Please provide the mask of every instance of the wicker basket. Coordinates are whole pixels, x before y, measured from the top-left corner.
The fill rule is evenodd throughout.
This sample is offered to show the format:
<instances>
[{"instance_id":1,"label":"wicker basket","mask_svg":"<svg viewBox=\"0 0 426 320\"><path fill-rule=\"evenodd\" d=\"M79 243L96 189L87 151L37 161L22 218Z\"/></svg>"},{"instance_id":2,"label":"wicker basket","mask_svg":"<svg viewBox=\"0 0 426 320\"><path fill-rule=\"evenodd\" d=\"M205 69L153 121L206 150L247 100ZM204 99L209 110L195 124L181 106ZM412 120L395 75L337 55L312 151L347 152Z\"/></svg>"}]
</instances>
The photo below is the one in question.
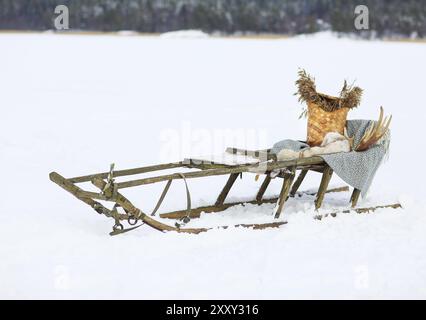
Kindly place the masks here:
<instances>
[{"instance_id":1,"label":"wicker basket","mask_svg":"<svg viewBox=\"0 0 426 320\"><path fill-rule=\"evenodd\" d=\"M360 103L363 90L358 87L348 86L346 80L338 98L317 92L314 78L309 75L305 70L298 70L299 77L296 82L298 88L299 102L306 102L307 108L302 114L308 115L307 142L310 146L320 146L326 134L330 132L336 132L343 135L346 122L347 115L350 109L357 107Z\"/></svg>"},{"instance_id":2,"label":"wicker basket","mask_svg":"<svg viewBox=\"0 0 426 320\"><path fill-rule=\"evenodd\" d=\"M308 115L307 138L307 143L311 146L320 146L326 134L330 132L335 132L339 133L343 135L347 117L349 110L348 108L341 108L330 112L325 110L316 104L312 102L308 102ZM324 98L332 100L339 100L339 98L320 94Z\"/></svg>"}]
</instances>

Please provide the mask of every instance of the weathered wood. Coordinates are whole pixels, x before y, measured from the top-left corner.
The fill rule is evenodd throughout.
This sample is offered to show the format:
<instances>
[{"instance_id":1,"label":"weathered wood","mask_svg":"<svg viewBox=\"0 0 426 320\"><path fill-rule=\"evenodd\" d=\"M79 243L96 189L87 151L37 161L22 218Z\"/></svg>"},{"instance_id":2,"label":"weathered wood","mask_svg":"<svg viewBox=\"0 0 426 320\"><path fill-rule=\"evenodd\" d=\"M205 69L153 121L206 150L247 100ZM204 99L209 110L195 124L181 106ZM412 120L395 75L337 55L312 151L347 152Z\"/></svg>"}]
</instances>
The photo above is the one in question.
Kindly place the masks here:
<instances>
[{"instance_id":1,"label":"weathered wood","mask_svg":"<svg viewBox=\"0 0 426 320\"><path fill-rule=\"evenodd\" d=\"M335 217L339 214L346 213L354 212L360 214L373 212L379 209L386 208L391 208L395 209L402 208L401 204L400 203L396 203L394 204L386 205L382 205L373 207L359 208L354 208L342 210L337 210L333 212L324 214L317 215L313 218L320 220L329 216L334 217Z\"/></svg>"},{"instance_id":2,"label":"weathered wood","mask_svg":"<svg viewBox=\"0 0 426 320\"><path fill-rule=\"evenodd\" d=\"M157 171L176 168L185 167L185 164L182 162L176 162L174 163L162 164L158 165L148 166L131 169L119 170L113 172L115 177L134 175L139 174ZM77 183L88 182L95 178L106 179L108 176L109 172L100 173L83 176L75 177L66 179L72 183Z\"/></svg>"},{"instance_id":3,"label":"weathered wood","mask_svg":"<svg viewBox=\"0 0 426 320\"><path fill-rule=\"evenodd\" d=\"M279 196L274 197L260 200L242 201L229 203L225 203L219 206L213 205L199 207L191 209L189 216L191 218L199 218L201 213L202 212L207 213L211 213L220 212L234 206L250 204L259 205L270 203L277 203ZM187 210L180 210L161 214L160 215L161 218L175 219L179 219L187 216ZM349 187L345 186L345 187L334 188L326 191L326 193L349 191ZM317 192L297 192L301 194L300 195L304 194L315 195Z\"/></svg>"},{"instance_id":4,"label":"weathered wood","mask_svg":"<svg viewBox=\"0 0 426 320\"><path fill-rule=\"evenodd\" d=\"M187 165L184 167L191 168L202 170L206 170L213 169L222 168L231 167L227 165L226 165L211 163L213 164L209 164L205 163L207 164L197 164L199 165L193 164Z\"/></svg>"},{"instance_id":5,"label":"weathered wood","mask_svg":"<svg viewBox=\"0 0 426 320\"><path fill-rule=\"evenodd\" d=\"M94 199L106 201L113 201L112 199L100 193L92 192L82 190L78 192L78 195L85 198L89 198Z\"/></svg>"},{"instance_id":6,"label":"weathered wood","mask_svg":"<svg viewBox=\"0 0 426 320\"><path fill-rule=\"evenodd\" d=\"M126 198L118 192L117 192L116 196L117 202L120 205L130 213L131 215L139 217L144 223L160 231L174 231L180 233L186 233L197 234L211 230L215 228L179 228L173 227L162 223L153 219L145 214L137 208ZM286 223L287 222L278 222L276 223L254 224L243 224L235 225L234 227L252 228L255 230L269 228L276 228ZM93 184L102 190L106 185L105 181L95 177L92 181ZM228 228L230 226L221 226L216 228Z\"/></svg>"},{"instance_id":7,"label":"weathered wood","mask_svg":"<svg viewBox=\"0 0 426 320\"><path fill-rule=\"evenodd\" d=\"M219 205L223 204L229 192L239 175L239 173L231 173L223 189L219 195L217 199L215 204L216 206Z\"/></svg>"},{"instance_id":8,"label":"weathered wood","mask_svg":"<svg viewBox=\"0 0 426 320\"><path fill-rule=\"evenodd\" d=\"M326 191L332 176L333 172L333 170L328 165L324 170L321 181L320 185L315 202L315 208L318 209L321 207L324 197Z\"/></svg>"},{"instance_id":9,"label":"weathered wood","mask_svg":"<svg viewBox=\"0 0 426 320\"><path fill-rule=\"evenodd\" d=\"M181 233L188 233L197 234L209 230L205 228L178 228L164 224L152 218L144 213L136 207L125 197L121 193L117 192L115 196L115 201L128 212L129 215L136 217L142 221L146 224L162 232L167 231L173 231ZM103 190L106 184L106 182L99 178L92 179L92 183L101 190Z\"/></svg>"},{"instance_id":10,"label":"weathered wood","mask_svg":"<svg viewBox=\"0 0 426 320\"><path fill-rule=\"evenodd\" d=\"M202 177L224 175L234 173L251 172L256 173L263 172L268 172L277 169L283 169L287 167L294 166L298 168L315 164L320 164L324 163L323 159L319 157L311 157L309 158L304 158L291 160L272 162L265 164L240 165L227 168L223 168L204 170L197 172L191 172L183 173L186 179L198 178ZM118 183L116 185L118 189L133 187L141 185L150 184L172 179L183 179L178 173L173 174L134 180Z\"/></svg>"},{"instance_id":11,"label":"weathered wood","mask_svg":"<svg viewBox=\"0 0 426 320\"><path fill-rule=\"evenodd\" d=\"M160 231L174 231L182 233L189 233L196 234L219 228L226 229L230 226L222 226L214 228L185 228L183 229L172 227L157 221L147 216L137 208L126 198L119 193L117 193L118 202L122 207L133 215L138 215L144 223ZM101 204L89 198L84 198L79 195L84 191L66 179L56 172L52 172L49 176L51 181L55 183L73 195L80 200L91 206L93 208L100 213L105 213L99 211L112 212L106 208ZM288 222L282 221L281 222L248 224L239 224L232 227L252 228L254 230L260 230L268 228L277 228L287 223ZM102 190L106 185L105 181L98 178L93 178L92 183ZM119 214L118 218L122 220L128 218L129 215Z\"/></svg>"},{"instance_id":12,"label":"weathered wood","mask_svg":"<svg viewBox=\"0 0 426 320\"><path fill-rule=\"evenodd\" d=\"M350 201L351 203L352 208L356 207L357 204L361 193L361 191L355 188L354 187L353 193L352 193Z\"/></svg>"},{"instance_id":13,"label":"weathered wood","mask_svg":"<svg viewBox=\"0 0 426 320\"><path fill-rule=\"evenodd\" d=\"M246 228L254 230L263 230L269 228L278 228L288 223L285 221L281 221L279 222L268 223L252 224L240 224L228 226L221 226L206 228L202 229L199 233L204 232L206 232L210 230L219 229L238 228ZM128 232L140 227L143 225L139 225L139 226L123 230L124 231L117 230L110 233L110 235L117 235Z\"/></svg>"},{"instance_id":14,"label":"weathered wood","mask_svg":"<svg viewBox=\"0 0 426 320\"><path fill-rule=\"evenodd\" d=\"M318 165L311 165L303 167L304 170L318 172L318 173L322 173L326 165L327 164L320 164Z\"/></svg>"},{"instance_id":15,"label":"weathered wood","mask_svg":"<svg viewBox=\"0 0 426 320\"><path fill-rule=\"evenodd\" d=\"M51 172L49 175L50 180L58 185L67 191L72 194L80 200L84 202L93 208L95 206L99 204L99 203L88 197L83 197L82 194L84 194L84 190L83 190L77 186L76 186L68 180L59 174L55 172Z\"/></svg>"},{"instance_id":16,"label":"weathered wood","mask_svg":"<svg viewBox=\"0 0 426 320\"><path fill-rule=\"evenodd\" d=\"M277 203L278 197L263 199L259 202L256 200L247 201L243 201L228 203L224 203L220 205L213 205L205 206L194 208L192 208L189 214L189 218L199 218L202 212L207 213L220 212L225 210L231 207L241 205L252 204L259 205L267 203ZM188 210L178 210L173 212L163 213L159 215L162 218L175 219L179 219L187 216Z\"/></svg>"},{"instance_id":17,"label":"weathered wood","mask_svg":"<svg viewBox=\"0 0 426 320\"><path fill-rule=\"evenodd\" d=\"M330 189L327 190L326 193L332 193L341 192L345 192L349 191L349 186L341 186L343 187L338 187Z\"/></svg>"},{"instance_id":18,"label":"weathered wood","mask_svg":"<svg viewBox=\"0 0 426 320\"><path fill-rule=\"evenodd\" d=\"M338 187L330 189L329 189L324 193L328 194L326 193L346 192L349 191L349 187L347 186L341 186L343 187ZM300 197L304 195L314 196L317 195L318 191L297 191L295 197L296 195Z\"/></svg>"},{"instance_id":19,"label":"weathered wood","mask_svg":"<svg viewBox=\"0 0 426 320\"><path fill-rule=\"evenodd\" d=\"M137 168L120 170L114 171L114 177L117 177L133 175L151 172L164 170L182 167L195 168L203 170L210 169L229 167L228 165L201 160L193 159L187 159L184 161L176 162L157 165L147 166ZM67 179L72 183L77 183L88 182L95 178L107 179L109 172L103 172L89 175L75 177ZM268 151L266 150L260 150L258 151L247 151L249 155L254 154L262 154ZM241 149L237 149L239 155L243 150Z\"/></svg>"},{"instance_id":20,"label":"weathered wood","mask_svg":"<svg viewBox=\"0 0 426 320\"><path fill-rule=\"evenodd\" d=\"M262 230L268 228L278 228L283 225L288 223L285 221L279 221L281 222L277 222L258 224L239 224L232 226L235 227L251 228L254 230ZM228 226L220 226L222 227L217 227L219 228L226 229L230 227Z\"/></svg>"},{"instance_id":21,"label":"weathered wood","mask_svg":"<svg viewBox=\"0 0 426 320\"><path fill-rule=\"evenodd\" d=\"M269 174L268 173L265 177L264 181L263 181L261 186L256 196L256 201L259 203L261 203L263 197L271 181L271 178Z\"/></svg>"},{"instance_id":22,"label":"weathered wood","mask_svg":"<svg viewBox=\"0 0 426 320\"><path fill-rule=\"evenodd\" d=\"M78 199L92 207L96 212L100 214L111 215L111 211L100 203L92 199L89 195L95 195L100 196L99 194L88 192L81 189L59 174L55 172L51 172L49 175L51 181L55 183L65 190L72 194ZM117 216L121 219L126 219L129 217L125 214L120 214Z\"/></svg>"},{"instance_id":23,"label":"weathered wood","mask_svg":"<svg viewBox=\"0 0 426 320\"><path fill-rule=\"evenodd\" d=\"M304 179L308 171L309 170L301 170L301 171L298 177L294 183L290 192L290 196L293 197L294 197Z\"/></svg>"},{"instance_id":24,"label":"weathered wood","mask_svg":"<svg viewBox=\"0 0 426 320\"><path fill-rule=\"evenodd\" d=\"M288 197L289 191L295 177L295 172L296 168L294 166L291 170L291 173L287 174L284 179L282 189L279 197L277 211L276 209L275 215L275 219L279 218L285 203Z\"/></svg>"}]
</instances>

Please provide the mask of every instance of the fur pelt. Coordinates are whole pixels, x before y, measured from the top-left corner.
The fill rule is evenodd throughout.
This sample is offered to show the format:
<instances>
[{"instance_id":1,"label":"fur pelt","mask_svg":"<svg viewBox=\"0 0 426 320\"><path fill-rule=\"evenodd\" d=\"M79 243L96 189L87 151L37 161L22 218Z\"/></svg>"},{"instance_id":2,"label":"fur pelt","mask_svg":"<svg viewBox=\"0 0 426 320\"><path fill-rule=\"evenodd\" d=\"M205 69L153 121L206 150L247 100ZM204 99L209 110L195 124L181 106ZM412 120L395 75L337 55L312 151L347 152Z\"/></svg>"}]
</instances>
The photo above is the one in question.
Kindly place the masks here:
<instances>
[{"instance_id":1,"label":"fur pelt","mask_svg":"<svg viewBox=\"0 0 426 320\"><path fill-rule=\"evenodd\" d=\"M330 132L326 134L322 143L319 147L311 147L299 152L288 149L284 149L280 151L277 155L277 160L280 161L301 158L311 157L317 155L334 153L341 152L347 152L351 151L351 145L349 140L344 136L338 133L334 132Z\"/></svg>"}]
</instances>

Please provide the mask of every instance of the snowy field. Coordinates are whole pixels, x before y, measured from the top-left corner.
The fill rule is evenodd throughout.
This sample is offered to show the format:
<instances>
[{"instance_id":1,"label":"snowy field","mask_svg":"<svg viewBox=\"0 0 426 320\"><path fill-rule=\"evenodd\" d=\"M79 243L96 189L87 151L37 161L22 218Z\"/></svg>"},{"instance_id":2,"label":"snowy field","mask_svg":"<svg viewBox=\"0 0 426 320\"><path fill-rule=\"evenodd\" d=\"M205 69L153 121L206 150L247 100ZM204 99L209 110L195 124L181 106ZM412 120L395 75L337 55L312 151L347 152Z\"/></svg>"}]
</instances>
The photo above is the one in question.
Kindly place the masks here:
<instances>
[{"instance_id":1,"label":"snowy field","mask_svg":"<svg viewBox=\"0 0 426 320\"><path fill-rule=\"evenodd\" d=\"M0 239L0 298L84 298L203 299L350 298L361 299L384 298L426 298L426 229L425 172L421 167L425 154L423 133L426 115L424 91L426 44L338 39L328 34L288 39L240 39L119 36L89 36L42 34L0 34L0 162L1 166ZM255 231L244 229L215 230L201 235L162 234L146 226L117 237L109 237L113 221L99 215L49 180L49 172L56 171L67 177L105 171L113 161L119 169L180 160L191 155L221 152L227 146L266 148L284 138L305 139L306 122L298 119L302 107L294 95L298 67L305 68L316 77L319 91L337 95L345 78L366 89L361 106L349 114L349 118L377 118L380 105L393 116L390 158L379 170L368 196L359 203L361 207L399 202L405 207L401 210L385 209L368 215L346 214L320 221L314 220L313 198L308 196L287 203L282 217L289 223L278 229ZM220 214L204 215L201 221L192 220L189 226L216 225L271 221L272 205L233 208ZM213 202L227 177L189 180L194 206ZM143 210L151 212L164 185L158 185L148 189L124 192ZM229 201L254 197L261 181L246 173L231 192ZM176 210L185 208L184 183L175 182L161 210ZM326 195L322 213L347 206L350 192ZM300 189L317 188L320 176L312 172ZM281 181L274 181L267 195L278 194ZM333 177L332 186L345 185L339 178Z\"/></svg>"}]
</instances>

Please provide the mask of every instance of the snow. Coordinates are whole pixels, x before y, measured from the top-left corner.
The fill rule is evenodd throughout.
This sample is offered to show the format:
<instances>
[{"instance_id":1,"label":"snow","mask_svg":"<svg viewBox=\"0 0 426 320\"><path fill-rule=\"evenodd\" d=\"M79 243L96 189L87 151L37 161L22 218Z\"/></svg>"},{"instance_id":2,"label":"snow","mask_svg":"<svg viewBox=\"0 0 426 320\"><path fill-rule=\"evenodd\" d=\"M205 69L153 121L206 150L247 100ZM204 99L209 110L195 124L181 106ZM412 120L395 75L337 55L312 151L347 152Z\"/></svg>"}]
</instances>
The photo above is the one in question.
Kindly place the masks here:
<instances>
[{"instance_id":1,"label":"snow","mask_svg":"<svg viewBox=\"0 0 426 320\"><path fill-rule=\"evenodd\" d=\"M120 36L135 36L139 35L139 33L135 31L131 30L122 30L115 33Z\"/></svg>"},{"instance_id":2,"label":"snow","mask_svg":"<svg viewBox=\"0 0 426 320\"><path fill-rule=\"evenodd\" d=\"M106 298L252 299L281 298L426 298L426 232L425 173L412 160L425 156L421 134L426 113L420 93L424 91L422 75L426 73L424 44L340 39L327 35L281 39L173 39L150 37L42 34L0 34L0 68L1 108L0 145L2 201L0 205L0 298ZM160 233L145 226L116 238L108 236L114 222L98 214L47 179L49 172L56 171L67 177L105 171L113 161L119 169L180 160L192 155L221 153L229 146L252 149L263 149L284 138L304 139L306 122L298 119L301 108L294 94L298 67L303 67L316 77L319 92L338 93L345 78L366 89L361 106L349 114L349 118L376 118L381 104L387 114L393 114L391 152L389 160L380 168L369 194L359 205L364 207L401 201L404 210L382 209L372 214L360 215L351 213L316 221L312 195L289 200L281 217L289 223L280 228L261 231L233 228L196 235ZM271 221L274 205L255 206L234 207L219 214L204 214L202 220L192 220L188 226L208 226ZM213 203L227 177L188 180L194 206ZM164 185L124 191L144 211L151 212ZM254 196L261 182L254 179L254 174L245 174L231 192L229 201L246 200ZM160 211L168 211L186 208L183 181L175 181ZM327 194L320 214L346 206L350 193ZM311 172L301 190L317 188L320 176ZM274 179L267 196L276 195L280 189L280 181ZM334 176L332 186L344 184Z\"/></svg>"},{"instance_id":3,"label":"snow","mask_svg":"<svg viewBox=\"0 0 426 320\"><path fill-rule=\"evenodd\" d=\"M175 31L172 31L161 34L160 37L166 39L193 39L208 38L209 34L204 32L200 30L179 30Z\"/></svg>"}]
</instances>

